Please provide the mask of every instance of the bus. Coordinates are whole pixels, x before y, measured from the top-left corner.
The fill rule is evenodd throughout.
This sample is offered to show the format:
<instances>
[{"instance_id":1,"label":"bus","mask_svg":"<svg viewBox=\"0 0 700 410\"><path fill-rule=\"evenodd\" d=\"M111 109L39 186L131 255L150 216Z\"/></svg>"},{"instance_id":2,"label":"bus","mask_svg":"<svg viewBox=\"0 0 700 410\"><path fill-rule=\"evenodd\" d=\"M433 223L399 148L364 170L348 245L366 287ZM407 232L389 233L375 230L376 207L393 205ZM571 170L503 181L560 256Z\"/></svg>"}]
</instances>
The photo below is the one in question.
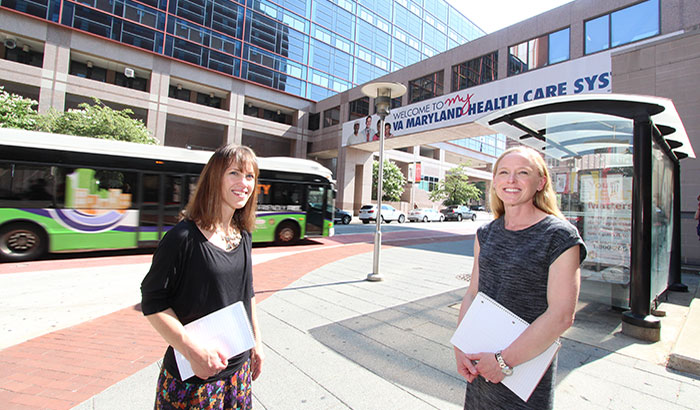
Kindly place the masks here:
<instances>
[{"instance_id":1,"label":"bus","mask_svg":"<svg viewBox=\"0 0 700 410\"><path fill-rule=\"evenodd\" d=\"M181 212L194 191L200 173L213 152L11 129L0 127L0 259L14 261L37 259L46 253L154 247L166 232L179 221ZM312 160L283 157L261 158L256 225L252 237L254 242L294 243L303 238L334 235L333 217L335 190L331 171Z\"/></svg>"}]
</instances>

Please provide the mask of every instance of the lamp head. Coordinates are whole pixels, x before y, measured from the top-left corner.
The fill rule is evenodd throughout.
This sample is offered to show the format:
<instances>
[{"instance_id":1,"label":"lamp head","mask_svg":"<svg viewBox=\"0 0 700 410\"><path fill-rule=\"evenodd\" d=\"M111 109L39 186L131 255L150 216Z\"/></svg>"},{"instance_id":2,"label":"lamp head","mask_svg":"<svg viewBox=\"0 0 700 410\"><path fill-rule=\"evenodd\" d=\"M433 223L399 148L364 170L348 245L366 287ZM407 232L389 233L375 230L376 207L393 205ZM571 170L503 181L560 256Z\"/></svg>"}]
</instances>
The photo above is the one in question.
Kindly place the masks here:
<instances>
[{"instance_id":1,"label":"lamp head","mask_svg":"<svg viewBox=\"0 0 700 410\"><path fill-rule=\"evenodd\" d=\"M375 105L377 114L381 116L385 116L390 113L391 97L390 95L388 96L379 96L375 97Z\"/></svg>"},{"instance_id":2,"label":"lamp head","mask_svg":"<svg viewBox=\"0 0 700 410\"><path fill-rule=\"evenodd\" d=\"M389 113L391 105L391 99L397 97L402 96L407 90L405 86L399 83L385 82L379 82L367 84L360 89L367 96L375 98L375 105L377 114L382 118Z\"/></svg>"}]
</instances>

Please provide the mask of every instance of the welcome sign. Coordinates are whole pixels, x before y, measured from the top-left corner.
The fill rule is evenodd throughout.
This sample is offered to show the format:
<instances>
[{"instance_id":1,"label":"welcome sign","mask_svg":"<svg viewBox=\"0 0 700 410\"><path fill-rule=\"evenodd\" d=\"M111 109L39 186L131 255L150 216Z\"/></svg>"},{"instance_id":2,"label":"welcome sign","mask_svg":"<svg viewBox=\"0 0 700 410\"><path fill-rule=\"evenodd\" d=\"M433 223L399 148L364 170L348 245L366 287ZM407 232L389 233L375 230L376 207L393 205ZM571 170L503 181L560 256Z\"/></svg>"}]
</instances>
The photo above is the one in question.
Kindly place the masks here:
<instances>
[{"instance_id":1,"label":"welcome sign","mask_svg":"<svg viewBox=\"0 0 700 410\"><path fill-rule=\"evenodd\" d=\"M524 102L551 97L584 93L603 93L611 91L611 60L609 51L539 69L431 99L394 109L386 116L385 138L411 134L446 127L470 123L489 113ZM358 131L366 127L366 119L358 119L344 123L342 129L343 145L353 145L379 140L379 127L371 133L364 134ZM377 124L379 116L374 114L370 124Z\"/></svg>"}]
</instances>

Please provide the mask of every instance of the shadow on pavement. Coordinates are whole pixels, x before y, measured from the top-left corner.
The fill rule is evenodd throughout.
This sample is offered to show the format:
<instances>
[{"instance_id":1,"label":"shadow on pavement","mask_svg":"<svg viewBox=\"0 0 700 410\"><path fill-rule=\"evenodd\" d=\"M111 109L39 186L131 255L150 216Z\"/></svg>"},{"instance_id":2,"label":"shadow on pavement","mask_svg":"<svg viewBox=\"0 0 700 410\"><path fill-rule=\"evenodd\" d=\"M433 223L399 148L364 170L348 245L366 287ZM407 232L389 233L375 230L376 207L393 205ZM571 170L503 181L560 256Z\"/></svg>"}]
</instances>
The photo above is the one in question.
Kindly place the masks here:
<instances>
[{"instance_id":1,"label":"shadow on pavement","mask_svg":"<svg viewBox=\"0 0 700 410\"><path fill-rule=\"evenodd\" d=\"M294 287L287 287L276 289L272 289L256 290L256 294L272 293L281 292L300 290L314 288L333 286L343 285L357 283L361 283L366 280L355 280L353 281L347 281L328 283L311 285Z\"/></svg>"},{"instance_id":2,"label":"shadow on pavement","mask_svg":"<svg viewBox=\"0 0 700 410\"><path fill-rule=\"evenodd\" d=\"M463 403L466 383L457 372L454 362L454 355L449 340L454 330L458 311L450 306L460 301L466 289L459 289L438 295L312 329L310 333L315 339L345 357L395 385L406 387L410 391L414 391L459 405Z\"/></svg>"}]
</instances>

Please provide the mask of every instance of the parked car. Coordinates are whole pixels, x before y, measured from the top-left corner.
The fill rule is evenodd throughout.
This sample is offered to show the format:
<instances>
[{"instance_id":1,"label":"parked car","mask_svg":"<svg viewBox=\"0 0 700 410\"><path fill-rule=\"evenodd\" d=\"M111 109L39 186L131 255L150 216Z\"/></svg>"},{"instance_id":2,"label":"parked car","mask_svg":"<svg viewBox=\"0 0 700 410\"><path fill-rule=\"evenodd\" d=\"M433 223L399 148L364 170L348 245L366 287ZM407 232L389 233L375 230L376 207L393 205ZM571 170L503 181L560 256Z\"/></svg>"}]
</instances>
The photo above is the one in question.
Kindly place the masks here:
<instances>
[{"instance_id":1,"label":"parked car","mask_svg":"<svg viewBox=\"0 0 700 410\"><path fill-rule=\"evenodd\" d=\"M350 223L352 219L352 215L351 213L338 208L335 208L334 215L334 222L337 223L341 223L346 225Z\"/></svg>"},{"instance_id":2,"label":"parked car","mask_svg":"<svg viewBox=\"0 0 700 410\"><path fill-rule=\"evenodd\" d=\"M444 215L436 210L428 208L420 208L412 210L408 213L408 220L412 222L420 221L425 222L431 222L436 221L441 222L445 219Z\"/></svg>"},{"instance_id":3,"label":"parked car","mask_svg":"<svg viewBox=\"0 0 700 410\"><path fill-rule=\"evenodd\" d=\"M382 222L386 222L397 221L400 223L404 222L406 218L404 213L400 211L389 205L385 205L383 204L380 218ZM377 215L377 205L365 205L361 207L358 218L364 223L366 224L372 221L376 221Z\"/></svg>"},{"instance_id":4,"label":"parked car","mask_svg":"<svg viewBox=\"0 0 700 410\"><path fill-rule=\"evenodd\" d=\"M474 205L469 208L474 211L485 211L485 207L481 205Z\"/></svg>"},{"instance_id":5,"label":"parked car","mask_svg":"<svg viewBox=\"0 0 700 410\"><path fill-rule=\"evenodd\" d=\"M454 220L461 221L464 219L470 219L475 222L477 214L470 210L467 206L461 205L451 205L446 208L442 209L440 212L444 215L446 220Z\"/></svg>"}]
</instances>

